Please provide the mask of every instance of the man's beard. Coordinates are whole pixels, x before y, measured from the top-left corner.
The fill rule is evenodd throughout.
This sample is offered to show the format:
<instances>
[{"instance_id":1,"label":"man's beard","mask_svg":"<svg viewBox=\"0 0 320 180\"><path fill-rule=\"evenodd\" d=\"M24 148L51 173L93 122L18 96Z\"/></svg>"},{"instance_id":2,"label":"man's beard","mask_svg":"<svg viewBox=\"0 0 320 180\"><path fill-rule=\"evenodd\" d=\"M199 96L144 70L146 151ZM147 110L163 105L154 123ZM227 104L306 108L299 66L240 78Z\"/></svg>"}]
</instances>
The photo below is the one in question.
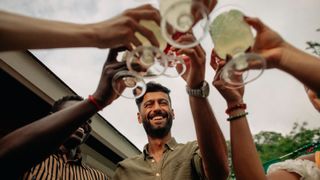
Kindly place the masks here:
<instances>
[{"instance_id":1,"label":"man's beard","mask_svg":"<svg viewBox=\"0 0 320 180\"><path fill-rule=\"evenodd\" d=\"M153 114L152 115L148 114L146 118L143 119L143 125L145 130L147 134L148 135L154 138L162 138L167 135L170 132L172 125L173 118L172 114L165 111L160 111ZM156 127L152 126L151 122L152 118L156 116L161 116L164 118L166 118L166 121L164 127Z\"/></svg>"}]
</instances>

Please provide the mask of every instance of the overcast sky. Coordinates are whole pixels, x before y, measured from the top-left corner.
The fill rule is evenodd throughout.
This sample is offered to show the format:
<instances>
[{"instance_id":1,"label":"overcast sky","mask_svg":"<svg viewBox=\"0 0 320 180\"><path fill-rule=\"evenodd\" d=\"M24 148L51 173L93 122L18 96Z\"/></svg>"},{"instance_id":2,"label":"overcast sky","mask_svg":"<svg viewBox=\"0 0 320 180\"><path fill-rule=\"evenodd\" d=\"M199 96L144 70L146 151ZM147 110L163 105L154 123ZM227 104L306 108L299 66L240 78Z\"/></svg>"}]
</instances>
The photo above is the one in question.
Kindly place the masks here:
<instances>
[{"instance_id":1,"label":"overcast sky","mask_svg":"<svg viewBox=\"0 0 320 180\"><path fill-rule=\"evenodd\" d=\"M320 114L314 110L305 93L302 84L289 75L278 70L267 70L258 80L246 86L245 100L247 104L248 118L253 134L263 131L276 131L286 134L292 129L293 123L307 121L310 127L320 127ZM236 4L246 9L247 14L257 16L272 28L278 32L289 42L299 48L304 50L306 46L305 42L311 40L320 42L320 32L315 32L320 26L320 0L222 0L218 5L229 4ZM93 0L89 1L69 0L65 1L49 0L1 0L0 9L16 12L37 17L81 23L97 22L119 14L125 9L136 6L144 2L150 2L157 3L157 1L137 0ZM68 49L61 49L32 51L37 57L73 89L78 94L85 97L93 93L96 88L100 75L102 66L108 53L107 49L103 50L94 48L70 48ZM134 101L121 97L99 113L139 148L141 149L147 141L143 127L137 121L137 109ZM176 116L172 130L173 135L180 143L196 139L192 117L188 102L188 97L185 91L185 82L179 78L172 79L162 77L155 80L166 85L173 90L171 95ZM212 85L209 99L225 137L229 140L229 128L225 113L226 103ZM202 43L209 57L213 45L208 35ZM214 74L207 61L206 80L211 82Z\"/></svg>"}]
</instances>

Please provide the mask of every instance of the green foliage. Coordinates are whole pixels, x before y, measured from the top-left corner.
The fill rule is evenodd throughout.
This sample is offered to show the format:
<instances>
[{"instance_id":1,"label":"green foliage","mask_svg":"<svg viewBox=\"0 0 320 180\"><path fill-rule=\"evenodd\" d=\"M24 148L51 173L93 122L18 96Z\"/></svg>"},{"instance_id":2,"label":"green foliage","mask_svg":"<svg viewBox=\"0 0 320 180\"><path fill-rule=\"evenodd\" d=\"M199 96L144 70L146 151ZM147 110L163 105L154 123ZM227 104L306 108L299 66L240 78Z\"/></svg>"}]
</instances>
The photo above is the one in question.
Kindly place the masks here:
<instances>
[{"instance_id":1,"label":"green foliage","mask_svg":"<svg viewBox=\"0 0 320 180\"><path fill-rule=\"evenodd\" d=\"M282 135L281 133L269 131L262 131L253 137L258 153L259 153L262 164L266 165L266 167L271 164L279 161L281 156L281 161L289 158L297 158L295 157L303 154L297 153L292 153L303 147L305 147L305 145L317 142L320 142L320 127L312 129L307 128L307 122L303 122L302 124L294 123L292 130L286 135ZM231 146L230 141L227 141L229 166L231 170L231 173L228 180L232 180L236 178L233 170L231 159ZM290 156L284 156L288 154Z\"/></svg>"},{"instance_id":2,"label":"green foliage","mask_svg":"<svg viewBox=\"0 0 320 180\"><path fill-rule=\"evenodd\" d=\"M310 129L306 129L307 123L305 122L301 124L295 123L291 131L288 135L283 136L282 134L274 132L269 132L263 131L254 136L254 141L262 162L263 163L270 160L275 159L290 153L303 146L307 144L320 141L320 128ZM287 157L290 158L295 158L293 157Z\"/></svg>"},{"instance_id":3,"label":"green foliage","mask_svg":"<svg viewBox=\"0 0 320 180\"><path fill-rule=\"evenodd\" d=\"M320 43L312 41L308 41L306 42L308 46L306 49L309 49L313 51L311 52L317 55L320 56Z\"/></svg>"}]
</instances>

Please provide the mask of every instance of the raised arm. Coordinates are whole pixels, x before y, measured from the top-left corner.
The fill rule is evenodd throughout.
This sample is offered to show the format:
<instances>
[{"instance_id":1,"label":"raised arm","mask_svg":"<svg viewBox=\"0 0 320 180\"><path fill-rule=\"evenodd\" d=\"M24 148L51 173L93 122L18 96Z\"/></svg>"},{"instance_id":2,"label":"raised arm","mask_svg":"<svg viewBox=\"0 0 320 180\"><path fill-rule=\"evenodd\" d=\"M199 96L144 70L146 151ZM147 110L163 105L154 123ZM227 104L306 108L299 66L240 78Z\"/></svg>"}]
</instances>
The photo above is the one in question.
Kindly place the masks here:
<instances>
[{"instance_id":1,"label":"raised arm","mask_svg":"<svg viewBox=\"0 0 320 180\"><path fill-rule=\"evenodd\" d=\"M207 97L200 97L189 95L189 100L191 108L195 126L197 138L199 146L206 175L210 179L226 179L229 171L228 166L227 153L226 142L215 117L210 104L209 103ZM205 79L205 52L200 45L194 48L190 49L183 49L178 51L179 54L183 54L187 55L190 59L186 64L189 64L188 68L186 72L182 77L186 80L188 87L192 89L196 89L200 88ZM185 37L186 39L189 37Z\"/></svg>"},{"instance_id":2,"label":"raised arm","mask_svg":"<svg viewBox=\"0 0 320 180\"><path fill-rule=\"evenodd\" d=\"M216 73L216 75L214 78L213 84L224 98L227 103L229 116L234 117L239 116L239 117L229 121L230 123L231 150L233 167L235 172L236 178L240 180L255 179L261 180L266 178L264 174L263 168L258 155L252 136L247 120L244 106L241 105L244 104L243 100L244 88L236 89L229 89L224 86L224 82L220 78L219 73ZM213 55L212 54L211 65L217 72L225 65L225 61L216 61L217 56Z\"/></svg>"},{"instance_id":3,"label":"raised arm","mask_svg":"<svg viewBox=\"0 0 320 180\"><path fill-rule=\"evenodd\" d=\"M8 134L0 139L0 167L2 174L7 173L10 175L18 175L44 159L58 148L64 141L68 137L81 125L99 110L109 104L118 97L113 91L111 85L111 79L116 72L125 68L125 64L116 62L111 58L112 53L115 55L114 50L110 50L110 55L103 69L100 81L97 89L93 95L93 100L86 99L72 106L59 111L20 128Z\"/></svg>"},{"instance_id":4,"label":"raised arm","mask_svg":"<svg viewBox=\"0 0 320 180\"><path fill-rule=\"evenodd\" d=\"M48 48L80 47L116 48L114 47L126 46L127 48L131 48L131 43L137 46L142 44L135 36L135 32L138 32L145 36L154 46L159 46L159 44L152 32L139 24L140 19L153 20L158 23L160 22L160 16L158 10L150 5L144 5L139 7L127 10L115 17L101 22L89 24L79 24L35 18L2 11L0 11L0 51L11 50L41 49Z\"/></svg>"},{"instance_id":5,"label":"raised arm","mask_svg":"<svg viewBox=\"0 0 320 180\"><path fill-rule=\"evenodd\" d=\"M270 68L277 68L286 72L290 74L309 87L317 92L320 91L320 73L318 73L320 69L320 59L303 51L296 48L287 42L277 33L264 24L257 18L251 18L247 17L245 19L252 27L256 29L257 33L256 40L253 49L253 51L260 53L267 61L267 66Z\"/></svg>"}]
</instances>

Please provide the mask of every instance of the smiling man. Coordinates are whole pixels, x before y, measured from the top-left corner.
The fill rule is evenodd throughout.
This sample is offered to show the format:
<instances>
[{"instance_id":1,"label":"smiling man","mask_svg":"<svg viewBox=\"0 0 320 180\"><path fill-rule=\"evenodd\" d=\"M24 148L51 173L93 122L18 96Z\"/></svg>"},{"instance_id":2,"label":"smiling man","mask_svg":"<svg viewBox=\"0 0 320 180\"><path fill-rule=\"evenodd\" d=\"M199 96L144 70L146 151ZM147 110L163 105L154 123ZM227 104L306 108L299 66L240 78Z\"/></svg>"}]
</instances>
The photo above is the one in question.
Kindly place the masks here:
<instances>
[{"instance_id":1,"label":"smiling man","mask_svg":"<svg viewBox=\"0 0 320 180\"><path fill-rule=\"evenodd\" d=\"M203 165L203 161L199 146L197 141L192 141L185 144L177 143L171 133L171 129L175 115L172 106L170 96L169 97L170 90L160 84L152 82L148 82L146 93L141 97L135 100L139 110L137 114L139 123L143 125L148 139L148 143L144 148L142 154L126 159L119 163L113 178L115 180L139 179L143 180L164 179L166 180L179 179L189 180L194 179L208 179ZM217 160L216 164L222 165ZM223 152L220 156L224 156Z\"/></svg>"},{"instance_id":2,"label":"smiling man","mask_svg":"<svg viewBox=\"0 0 320 180\"><path fill-rule=\"evenodd\" d=\"M184 144L176 142L171 133L171 129L175 116L170 97L170 90L158 83L152 82L147 83L146 92L139 98L135 100L139 111L137 115L139 123L142 124L147 135L148 143L144 148L142 154L126 159L119 163L114 176L114 180L152 180L156 179L171 180L214 179L226 179L229 171L228 164L226 143L218 123L211 106L207 98L209 94L209 86L205 79L205 73L206 57L204 49L200 45L187 49L171 49L179 54L185 54L189 59L189 63L185 72L181 77L186 83L186 92L188 95L189 103L193 118L197 139ZM187 33L179 37L181 41L190 41L194 39L193 34ZM136 89L134 93L138 94L140 90Z\"/></svg>"}]
</instances>

